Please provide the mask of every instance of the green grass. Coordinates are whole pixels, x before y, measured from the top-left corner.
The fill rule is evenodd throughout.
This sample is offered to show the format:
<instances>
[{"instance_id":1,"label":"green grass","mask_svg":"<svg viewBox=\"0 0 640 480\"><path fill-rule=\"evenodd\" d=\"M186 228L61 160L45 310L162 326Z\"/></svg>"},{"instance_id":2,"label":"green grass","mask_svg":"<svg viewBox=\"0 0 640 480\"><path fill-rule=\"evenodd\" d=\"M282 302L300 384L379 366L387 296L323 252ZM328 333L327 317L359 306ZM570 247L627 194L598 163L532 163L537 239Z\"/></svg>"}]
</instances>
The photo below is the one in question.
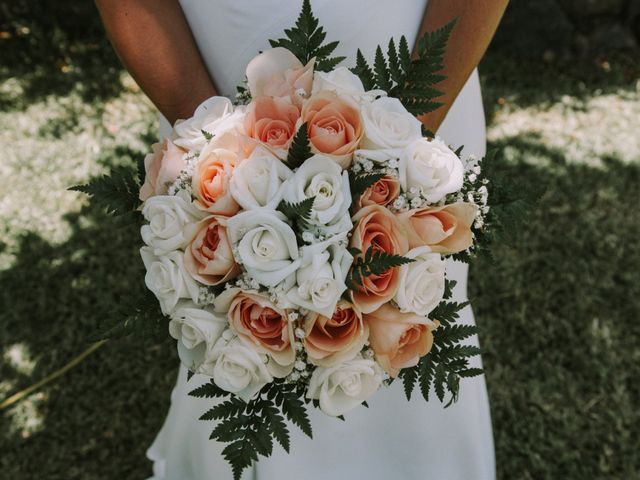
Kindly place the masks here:
<instances>
[{"instance_id":1,"label":"green grass","mask_svg":"<svg viewBox=\"0 0 640 480\"><path fill-rule=\"evenodd\" d=\"M482 72L491 146L504 147L503 168L528 182L546 184L547 192L532 215L507 243L495 248L495 261L480 260L472 268L471 292L480 326L495 432L498 467L500 479L640 479L640 342L640 140L637 133L640 108L638 65L619 57L568 63L544 63L534 59L515 59L495 50L483 61ZM86 13L89 23L68 20L52 1L41 4L50 23L33 21L19 3L12 22L0 23L0 31L14 32L11 38L0 41L0 145L0 400L54 371L88 346L87 339L103 317L134 290L144 289L135 241L138 234L130 225L112 226L104 215L87 206L81 195L64 190L117 164L130 162L143 152L157 129L153 109L118 65L101 35L94 12ZM0 415L0 477L18 480L37 478L73 480L146 478L151 470L143 455L165 416L178 361L170 341L157 345L128 339L108 343L62 378ZM48 55L43 38L55 38L56 48ZM69 27L82 24L80 32Z\"/></svg>"}]
</instances>

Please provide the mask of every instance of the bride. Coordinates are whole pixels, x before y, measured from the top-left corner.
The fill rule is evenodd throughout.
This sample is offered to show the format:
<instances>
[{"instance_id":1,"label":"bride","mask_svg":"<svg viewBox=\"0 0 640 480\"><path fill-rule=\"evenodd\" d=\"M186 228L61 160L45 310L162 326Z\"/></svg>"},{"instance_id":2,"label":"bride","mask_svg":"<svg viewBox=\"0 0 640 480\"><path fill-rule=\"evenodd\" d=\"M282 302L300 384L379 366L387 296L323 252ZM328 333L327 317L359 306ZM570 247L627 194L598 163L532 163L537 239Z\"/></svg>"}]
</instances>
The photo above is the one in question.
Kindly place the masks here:
<instances>
[{"instance_id":1,"label":"bride","mask_svg":"<svg viewBox=\"0 0 640 480\"><path fill-rule=\"evenodd\" d=\"M417 394L407 403L399 381L378 392L369 403L371 408L359 408L348 414L346 423L311 410L314 440L292 427L291 455L275 448L272 456L261 460L242 478L264 480L286 477L307 480L335 479L484 480L495 478L493 442L488 402L484 376L462 381L459 402L445 410L437 400L427 403ZM245 66L254 55L268 47L267 38L280 38L284 28L294 25L302 0L128 0L96 0L108 32L125 65L166 119L189 118L200 101L216 94L233 97L236 86L243 80ZM446 80L441 85L444 106L419 120L455 147L464 145L464 153L482 156L485 151L485 124L478 77L475 68L489 43L508 0L429 0L364 0L311 0L312 8L327 32L327 39L341 41L335 53L353 61L357 47L363 51L365 58L372 59L376 46L405 35L411 45L424 31L433 31L457 16L459 20L450 40L445 61ZM231 478L230 469L220 454L223 446L209 439L212 423L199 421L198 416L211 407L210 400L190 398L187 392L204 382L197 375L187 383L186 371L181 367L168 416L147 455L154 463L154 480L198 480ZM454 297L460 301L466 297L467 265L449 261L447 275L458 281ZM469 307L462 312L461 322L474 323L473 314ZM165 132L171 127L163 118Z\"/></svg>"}]
</instances>

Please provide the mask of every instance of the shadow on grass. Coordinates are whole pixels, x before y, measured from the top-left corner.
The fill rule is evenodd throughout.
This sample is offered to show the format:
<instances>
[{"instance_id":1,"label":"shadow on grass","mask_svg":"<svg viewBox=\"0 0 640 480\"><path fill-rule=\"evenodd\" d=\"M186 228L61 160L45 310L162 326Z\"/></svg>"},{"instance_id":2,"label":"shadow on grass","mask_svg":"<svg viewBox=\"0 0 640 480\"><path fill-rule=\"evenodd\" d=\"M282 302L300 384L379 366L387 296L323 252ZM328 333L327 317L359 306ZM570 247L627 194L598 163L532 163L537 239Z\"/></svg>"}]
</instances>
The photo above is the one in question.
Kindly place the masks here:
<instances>
[{"instance_id":1,"label":"shadow on grass","mask_svg":"<svg viewBox=\"0 0 640 480\"><path fill-rule=\"evenodd\" d=\"M483 100L488 125L506 101L515 108L524 108L538 105L545 106L560 102L564 96L570 96L580 100L586 100L598 95L617 92L621 90L636 92L640 78L640 63L635 57L621 53L603 54L595 58L568 58L547 62L537 58L489 50L479 67L483 89Z\"/></svg>"},{"instance_id":2,"label":"shadow on grass","mask_svg":"<svg viewBox=\"0 0 640 480\"><path fill-rule=\"evenodd\" d=\"M79 92L84 100L90 103L116 95L122 88L120 80L122 68L104 33L94 2L62 2L54 0L0 0L0 82L15 78L19 83L18 90L4 89L0 92L0 109L21 109L50 95L64 95L73 90Z\"/></svg>"},{"instance_id":3,"label":"shadow on grass","mask_svg":"<svg viewBox=\"0 0 640 480\"><path fill-rule=\"evenodd\" d=\"M161 425L177 370L177 357L170 341L155 346L141 340L125 339L108 343L63 377L45 388L42 395L37 394L5 412L0 412L0 468L3 478L26 479L38 478L59 479L148 478L151 469L143 454ZM134 225L112 228L109 217L86 207L82 212L65 217L74 232L64 244L54 245L31 233L22 238L14 265L8 270L0 272L0 299L3 307L0 312L0 375L3 383L9 383L12 393L46 376L88 347L87 339L105 316L128 296L143 290L143 270L135 242L140 234ZM11 360L10 351L23 351L23 361L36 363L33 371L21 372Z\"/></svg>"},{"instance_id":4,"label":"shadow on grass","mask_svg":"<svg viewBox=\"0 0 640 480\"><path fill-rule=\"evenodd\" d=\"M473 265L470 286L478 321L483 329L481 336L493 415L500 478L536 479L637 478L640 471L639 439L640 415L636 407L640 402L638 343L640 332L640 214L636 206L640 203L640 166L626 164L614 158L605 158L601 168L566 163L561 152L549 149L532 137L515 137L493 145L517 152L512 162L503 165L513 176L546 184L547 190L537 209L519 231L513 233L510 243L494 248L495 261L479 260Z\"/></svg>"},{"instance_id":5,"label":"shadow on grass","mask_svg":"<svg viewBox=\"0 0 640 480\"><path fill-rule=\"evenodd\" d=\"M503 168L532 182L544 182L549 188L537 210L510 243L495 248L496 261L478 260L472 271L471 291L480 325L492 405L500 478L537 479L634 478L640 470L637 435L640 428L637 339L640 332L640 270L639 167L606 158L602 169L564 163L561 153L548 149L533 138L518 137L502 142L519 153ZM165 416L177 362L171 342L154 347L129 339L108 344L45 391L42 399L20 405L3 414L0 465L3 475L16 480L35 478L60 479L144 478L150 472L143 455ZM0 371L15 391L53 371L86 346L85 341L105 314L127 296L142 288L142 268L136 247L138 232L133 225L113 229L105 216L88 208L67 218L74 230L70 238L60 246L33 235L24 235L14 266L0 273L0 330L4 352L13 345L23 345L38 365L29 375L17 373L5 355ZM30 414L42 417L42 425L29 434L19 434Z\"/></svg>"}]
</instances>

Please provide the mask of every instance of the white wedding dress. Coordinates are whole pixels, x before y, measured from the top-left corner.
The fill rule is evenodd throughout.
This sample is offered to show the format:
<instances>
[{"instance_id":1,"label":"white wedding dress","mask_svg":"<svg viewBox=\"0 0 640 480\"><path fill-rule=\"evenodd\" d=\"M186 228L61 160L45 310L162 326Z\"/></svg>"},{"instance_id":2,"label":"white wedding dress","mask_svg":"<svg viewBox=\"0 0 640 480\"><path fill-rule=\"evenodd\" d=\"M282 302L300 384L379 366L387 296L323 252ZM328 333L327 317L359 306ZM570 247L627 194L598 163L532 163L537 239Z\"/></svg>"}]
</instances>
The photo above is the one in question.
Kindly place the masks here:
<instances>
[{"instance_id":1,"label":"white wedding dress","mask_svg":"<svg viewBox=\"0 0 640 480\"><path fill-rule=\"evenodd\" d=\"M253 468L246 471L242 479L269 480L288 478L303 480L387 480L391 478L406 480L490 480L495 478L493 439L485 380L482 376L461 381L460 401L447 409L435 398L426 404L417 388L410 403L406 401L400 381L380 390L368 401L370 408L360 407L348 413L344 422L310 408L314 439L310 439L291 425L291 454L287 453L275 443L272 457L261 459ZM284 28L292 26L300 10L301 0L180 0L201 52L220 94L233 97L236 85L243 80L245 67L252 57L269 46L266 39L281 37ZM195 376L187 383L185 370L181 367L167 419L147 454L153 462L154 480L226 480L232 478L231 469L221 455L223 445L208 439L215 423L199 421L198 417L212 406L211 401L189 397L187 392L205 382L205 377ZM385 45L391 37L406 36L411 46L415 40L427 0L312 0L312 8L327 32L327 41L340 40L340 45L334 54L347 56L346 64L351 66L357 47L371 60L378 44ZM478 75L474 72L451 109L438 134L454 146L464 145L466 152L481 156L485 153L485 124ZM458 300L466 298L467 265L449 262L448 275L459 282L454 294ZM473 323L473 312L468 308L462 312L462 322Z\"/></svg>"}]
</instances>

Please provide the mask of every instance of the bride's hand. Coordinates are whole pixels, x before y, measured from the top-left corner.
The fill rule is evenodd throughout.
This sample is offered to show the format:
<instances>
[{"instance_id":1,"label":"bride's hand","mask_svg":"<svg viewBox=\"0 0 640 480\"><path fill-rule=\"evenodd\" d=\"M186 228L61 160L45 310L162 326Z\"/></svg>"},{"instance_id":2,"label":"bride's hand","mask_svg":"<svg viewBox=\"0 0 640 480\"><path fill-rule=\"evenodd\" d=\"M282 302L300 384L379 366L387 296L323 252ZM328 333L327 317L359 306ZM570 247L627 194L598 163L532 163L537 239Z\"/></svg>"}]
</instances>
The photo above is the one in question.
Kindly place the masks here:
<instances>
[{"instance_id":1,"label":"bride's hand","mask_svg":"<svg viewBox=\"0 0 640 480\"><path fill-rule=\"evenodd\" d=\"M95 0L105 27L113 45L125 66L151 100L171 123L180 118L189 118L197 107L204 99L217 94L180 6L178 0Z\"/></svg>"},{"instance_id":2,"label":"bride's hand","mask_svg":"<svg viewBox=\"0 0 640 480\"><path fill-rule=\"evenodd\" d=\"M424 33L433 31L443 26L455 18L458 20L447 46L444 63L444 73L448 77L436 87L446 93L436 100L445 103L442 107L428 114L418 117L432 133L437 131L458 94L484 54L494 34L509 0L430 0L426 9L418 38L421 38Z\"/></svg>"}]
</instances>

